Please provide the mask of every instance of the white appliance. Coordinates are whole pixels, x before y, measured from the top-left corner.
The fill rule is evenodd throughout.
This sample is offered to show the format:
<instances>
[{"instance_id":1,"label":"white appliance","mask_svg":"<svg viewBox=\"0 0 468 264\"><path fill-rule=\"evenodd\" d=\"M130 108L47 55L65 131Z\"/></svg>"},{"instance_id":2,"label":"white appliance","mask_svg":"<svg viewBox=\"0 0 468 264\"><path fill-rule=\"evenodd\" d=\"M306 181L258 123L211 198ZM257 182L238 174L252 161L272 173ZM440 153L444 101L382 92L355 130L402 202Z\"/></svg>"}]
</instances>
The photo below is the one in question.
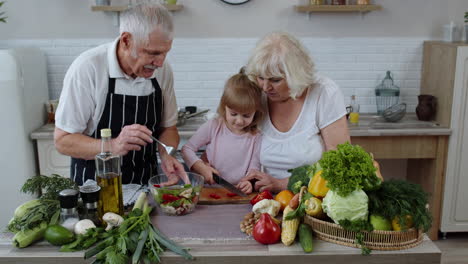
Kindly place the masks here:
<instances>
[{"instance_id":1,"label":"white appliance","mask_svg":"<svg viewBox=\"0 0 468 264\"><path fill-rule=\"evenodd\" d=\"M33 197L20 192L21 187L28 178L37 175L38 171L33 140L30 137L31 132L44 125L46 119L45 102L49 99L47 79L46 60L43 52L36 48L20 48L16 49L0 50L0 121L1 125L0 134L0 196L2 201L0 219L0 228L5 227L12 216L15 208L23 202Z\"/></svg>"}]
</instances>

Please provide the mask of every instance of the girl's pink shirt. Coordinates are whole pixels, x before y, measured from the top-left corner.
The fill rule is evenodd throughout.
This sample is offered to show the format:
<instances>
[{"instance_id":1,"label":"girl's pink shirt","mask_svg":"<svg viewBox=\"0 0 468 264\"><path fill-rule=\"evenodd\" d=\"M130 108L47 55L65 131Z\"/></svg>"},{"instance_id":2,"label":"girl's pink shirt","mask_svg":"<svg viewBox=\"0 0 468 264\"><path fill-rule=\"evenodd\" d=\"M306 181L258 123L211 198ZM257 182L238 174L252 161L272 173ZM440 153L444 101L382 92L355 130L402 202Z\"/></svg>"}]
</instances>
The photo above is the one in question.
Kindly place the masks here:
<instances>
[{"instance_id":1,"label":"girl's pink shirt","mask_svg":"<svg viewBox=\"0 0 468 264\"><path fill-rule=\"evenodd\" d=\"M219 171L221 177L233 184L237 184L241 178L245 176L249 170L253 169L260 170L260 160L259 155L261 140L260 131L254 135L250 133L246 133L239 135L232 133L227 127L224 121L218 117L210 120L203 124L182 148L182 156L187 166L191 168L196 161L201 159L195 154L201 148L206 146L206 155L210 165Z\"/></svg>"}]
</instances>

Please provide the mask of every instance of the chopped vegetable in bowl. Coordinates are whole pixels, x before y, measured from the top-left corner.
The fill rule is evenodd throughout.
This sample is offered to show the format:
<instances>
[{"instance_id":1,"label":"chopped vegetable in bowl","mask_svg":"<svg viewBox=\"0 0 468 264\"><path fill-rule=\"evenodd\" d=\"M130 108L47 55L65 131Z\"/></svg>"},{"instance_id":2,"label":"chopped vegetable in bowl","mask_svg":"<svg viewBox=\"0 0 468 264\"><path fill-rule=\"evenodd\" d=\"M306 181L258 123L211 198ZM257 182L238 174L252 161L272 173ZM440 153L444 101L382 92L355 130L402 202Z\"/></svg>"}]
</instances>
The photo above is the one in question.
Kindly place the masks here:
<instances>
[{"instance_id":1,"label":"chopped vegetable in bowl","mask_svg":"<svg viewBox=\"0 0 468 264\"><path fill-rule=\"evenodd\" d=\"M181 182L175 185L167 186L162 187L160 183L167 181L166 176L162 174L152 177L149 182L149 186L156 202L162 211L167 215L171 215L175 216L188 214L194 210L199 198L203 184L203 177L194 173L187 173L192 184L184 184Z\"/></svg>"}]
</instances>

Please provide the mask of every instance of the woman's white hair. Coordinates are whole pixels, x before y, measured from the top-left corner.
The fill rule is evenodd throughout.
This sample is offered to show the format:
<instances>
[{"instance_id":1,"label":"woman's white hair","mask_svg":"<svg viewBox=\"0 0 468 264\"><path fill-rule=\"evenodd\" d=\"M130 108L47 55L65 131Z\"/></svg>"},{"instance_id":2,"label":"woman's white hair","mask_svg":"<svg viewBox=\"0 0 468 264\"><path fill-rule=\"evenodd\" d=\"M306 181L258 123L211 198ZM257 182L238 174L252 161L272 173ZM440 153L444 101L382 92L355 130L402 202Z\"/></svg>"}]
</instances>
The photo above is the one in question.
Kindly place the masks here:
<instances>
[{"instance_id":1,"label":"woman's white hair","mask_svg":"<svg viewBox=\"0 0 468 264\"><path fill-rule=\"evenodd\" d=\"M246 73L252 81L257 82L257 77L260 76L266 78L279 77L285 79L290 90L290 97L294 99L301 95L305 89L315 84L315 67L313 62L306 49L296 37L284 32L274 32L265 36L258 42L249 59L246 68Z\"/></svg>"},{"instance_id":2,"label":"woman's white hair","mask_svg":"<svg viewBox=\"0 0 468 264\"><path fill-rule=\"evenodd\" d=\"M127 32L131 33L132 37L136 44L146 44L149 40L149 35L157 28L161 29L166 34L169 39L173 39L173 31L174 27L172 19L172 16L168 10L162 5L153 0L138 0L136 4L135 4L127 10L121 13L120 18L120 34Z\"/></svg>"}]
</instances>

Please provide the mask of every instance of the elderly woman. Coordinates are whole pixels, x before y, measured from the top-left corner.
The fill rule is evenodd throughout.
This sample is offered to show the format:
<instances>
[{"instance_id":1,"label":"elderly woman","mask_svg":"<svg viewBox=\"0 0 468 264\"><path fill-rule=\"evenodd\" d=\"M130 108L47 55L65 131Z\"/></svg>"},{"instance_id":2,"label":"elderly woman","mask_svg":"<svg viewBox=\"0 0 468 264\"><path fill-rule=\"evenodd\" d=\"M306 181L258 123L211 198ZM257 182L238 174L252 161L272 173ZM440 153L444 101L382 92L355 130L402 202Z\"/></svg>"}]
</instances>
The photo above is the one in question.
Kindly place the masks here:
<instances>
[{"instance_id":1,"label":"elderly woman","mask_svg":"<svg viewBox=\"0 0 468 264\"><path fill-rule=\"evenodd\" d=\"M330 79L315 73L314 64L307 51L298 39L286 33L270 33L259 41L248 61L246 72L252 80L262 88L267 97L268 113L262 125L263 136L260 154L260 161L264 168L264 172L255 171L246 176L245 180L257 179L254 188L260 191L267 189L275 192L286 189L290 174L287 170L307 164L313 164L321 158L323 152L331 149L335 149L337 145L350 140L346 118L346 110L343 96L337 84Z\"/></svg>"}]
</instances>

